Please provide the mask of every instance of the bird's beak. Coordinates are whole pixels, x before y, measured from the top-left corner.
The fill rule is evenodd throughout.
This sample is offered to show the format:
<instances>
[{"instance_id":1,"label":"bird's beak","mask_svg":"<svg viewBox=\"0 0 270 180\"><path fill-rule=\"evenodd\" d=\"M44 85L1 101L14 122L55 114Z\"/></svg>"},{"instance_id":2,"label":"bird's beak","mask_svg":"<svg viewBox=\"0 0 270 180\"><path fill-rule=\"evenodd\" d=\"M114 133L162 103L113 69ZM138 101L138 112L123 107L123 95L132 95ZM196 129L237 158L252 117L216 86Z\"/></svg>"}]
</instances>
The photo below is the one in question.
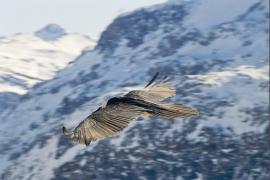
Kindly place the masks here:
<instances>
[{"instance_id":1,"label":"bird's beak","mask_svg":"<svg viewBox=\"0 0 270 180\"><path fill-rule=\"evenodd\" d=\"M76 141L77 139L74 133L75 132L70 132L64 127L61 129L63 130L63 134L69 137L71 140Z\"/></svg>"},{"instance_id":2,"label":"bird's beak","mask_svg":"<svg viewBox=\"0 0 270 180\"><path fill-rule=\"evenodd\" d=\"M63 127L62 130L63 130L63 134L67 136L69 136L73 133L69 132L68 131L66 128L67 127Z\"/></svg>"}]
</instances>

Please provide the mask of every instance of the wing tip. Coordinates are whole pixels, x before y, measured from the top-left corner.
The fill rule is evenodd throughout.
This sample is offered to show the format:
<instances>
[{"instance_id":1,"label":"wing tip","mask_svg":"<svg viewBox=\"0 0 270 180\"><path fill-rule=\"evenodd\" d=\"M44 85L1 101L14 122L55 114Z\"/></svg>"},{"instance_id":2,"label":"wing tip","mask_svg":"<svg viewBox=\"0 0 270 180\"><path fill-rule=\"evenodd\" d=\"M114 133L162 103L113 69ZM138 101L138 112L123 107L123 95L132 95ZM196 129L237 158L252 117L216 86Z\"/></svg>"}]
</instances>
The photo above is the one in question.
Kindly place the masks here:
<instances>
[{"instance_id":1,"label":"wing tip","mask_svg":"<svg viewBox=\"0 0 270 180\"><path fill-rule=\"evenodd\" d=\"M156 72L154 76L153 77L145 87L146 88L149 86L155 81L159 74L159 72Z\"/></svg>"}]
</instances>

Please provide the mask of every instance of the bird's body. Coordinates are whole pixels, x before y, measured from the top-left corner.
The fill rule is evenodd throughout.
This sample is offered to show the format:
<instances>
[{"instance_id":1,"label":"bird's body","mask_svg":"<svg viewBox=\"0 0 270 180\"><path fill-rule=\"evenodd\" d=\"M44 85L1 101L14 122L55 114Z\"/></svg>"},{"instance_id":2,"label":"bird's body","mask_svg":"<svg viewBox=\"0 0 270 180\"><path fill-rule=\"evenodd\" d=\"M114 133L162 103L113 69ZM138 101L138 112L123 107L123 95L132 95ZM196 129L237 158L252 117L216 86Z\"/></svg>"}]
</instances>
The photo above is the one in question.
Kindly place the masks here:
<instances>
[{"instance_id":1,"label":"bird's body","mask_svg":"<svg viewBox=\"0 0 270 180\"><path fill-rule=\"evenodd\" d=\"M158 72L154 77L143 89L131 91L122 97L114 97L108 100L105 106L99 108L84 120L75 128L73 132L68 132L64 126L63 131L65 135L69 136L73 141L79 141L79 143L89 145L91 141L95 141L99 139L110 137L116 134L122 130L127 127L130 122L140 116L145 116L150 115L166 119L172 119L180 117L186 117L197 116L198 112L187 106L180 104L165 104L160 102L172 96L176 94L175 88L168 84L161 81L156 83L153 83L156 79L158 75Z\"/></svg>"}]
</instances>

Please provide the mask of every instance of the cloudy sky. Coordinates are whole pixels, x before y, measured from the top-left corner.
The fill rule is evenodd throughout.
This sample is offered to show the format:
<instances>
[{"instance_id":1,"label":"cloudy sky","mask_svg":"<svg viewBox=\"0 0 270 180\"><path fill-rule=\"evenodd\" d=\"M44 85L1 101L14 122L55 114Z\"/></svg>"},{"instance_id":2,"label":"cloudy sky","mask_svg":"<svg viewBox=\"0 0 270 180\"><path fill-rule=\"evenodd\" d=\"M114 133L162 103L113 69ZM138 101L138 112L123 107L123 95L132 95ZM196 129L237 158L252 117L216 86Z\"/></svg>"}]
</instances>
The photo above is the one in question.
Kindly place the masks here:
<instances>
[{"instance_id":1,"label":"cloudy sky","mask_svg":"<svg viewBox=\"0 0 270 180\"><path fill-rule=\"evenodd\" d=\"M77 32L89 35L95 39L99 37L99 35L110 22L118 15L138 8L160 3L167 1L165 0L0 0L0 21L1 25L0 30L0 36L10 36L15 33L21 32L30 33L39 29L49 23L55 23L60 25L70 32Z\"/></svg>"}]
</instances>

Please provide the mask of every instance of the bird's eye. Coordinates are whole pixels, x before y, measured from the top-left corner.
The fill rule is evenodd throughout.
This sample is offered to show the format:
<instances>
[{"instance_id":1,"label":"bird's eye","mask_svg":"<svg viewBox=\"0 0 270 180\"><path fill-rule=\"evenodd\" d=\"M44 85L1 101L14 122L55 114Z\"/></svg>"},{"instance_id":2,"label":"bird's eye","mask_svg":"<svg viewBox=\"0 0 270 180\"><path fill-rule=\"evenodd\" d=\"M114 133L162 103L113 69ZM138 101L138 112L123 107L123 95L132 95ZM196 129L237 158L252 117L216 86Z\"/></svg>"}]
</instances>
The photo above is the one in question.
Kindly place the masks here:
<instances>
[{"instance_id":1,"label":"bird's eye","mask_svg":"<svg viewBox=\"0 0 270 180\"><path fill-rule=\"evenodd\" d=\"M77 133L75 133L74 136L73 140L76 141L78 141L79 138Z\"/></svg>"},{"instance_id":2,"label":"bird's eye","mask_svg":"<svg viewBox=\"0 0 270 180\"><path fill-rule=\"evenodd\" d=\"M78 136L77 133L72 133L70 137L71 140L73 141L77 141L78 140Z\"/></svg>"}]
</instances>

